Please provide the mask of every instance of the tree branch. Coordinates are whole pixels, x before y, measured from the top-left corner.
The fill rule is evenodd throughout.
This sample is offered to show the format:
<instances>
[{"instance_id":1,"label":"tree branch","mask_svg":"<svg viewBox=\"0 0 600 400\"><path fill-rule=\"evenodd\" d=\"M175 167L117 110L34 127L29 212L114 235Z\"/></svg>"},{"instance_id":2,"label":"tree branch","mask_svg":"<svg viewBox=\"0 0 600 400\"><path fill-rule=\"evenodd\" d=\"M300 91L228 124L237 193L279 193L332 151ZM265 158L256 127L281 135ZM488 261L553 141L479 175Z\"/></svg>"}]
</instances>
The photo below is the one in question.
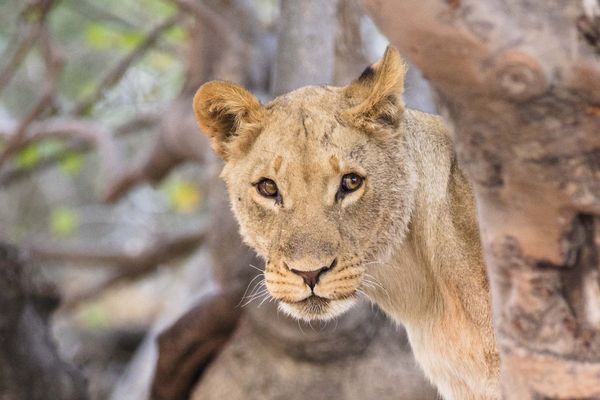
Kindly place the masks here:
<instances>
[{"instance_id":1,"label":"tree branch","mask_svg":"<svg viewBox=\"0 0 600 400\"><path fill-rule=\"evenodd\" d=\"M70 139L64 150L56 154L51 155L38 161L30 170L17 167L7 168L0 174L0 187L5 187L17 182L25 177L60 163L68 154L86 152L95 148L98 144L97 138L102 138L101 134L113 137L130 134L145 129L149 129L158 123L159 118L154 114L143 114L135 117L115 129L113 136L97 125L89 121L76 118L60 118L34 123L30 127L26 136L21 144L20 148L45 140L55 138ZM109 167L104 165L102 169L108 172ZM111 160L104 155L103 160ZM0 131L0 136L6 133ZM116 145L110 144L110 149ZM114 171L111 166L110 171Z\"/></svg>"},{"instance_id":2,"label":"tree branch","mask_svg":"<svg viewBox=\"0 0 600 400\"><path fill-rule=\"evenodd\" d=\"M54 48L50 40L50 36L46 26L44 25L39 27L41 34L40 47L45 63L46 70L45 85L42 96L30 111L25 116L21 121L13 134L8 137L6 145L0 155L0 166L9 158L22 147L29 127L37 118L53 104L56 90L56 84L63 65L63 61Z\"/></svg>"},{"instance_id":3,"label":"tree branch","mask_svg":"<svg viewBox=\"0 0 600 400\"><path fill-rule=\"evenodd\" d=\"M226 40L233 47L234 44L238 44L242 42L242 39L234 27L232 27L230 23L217 12L213 10L208 6L205 3L191 0L169 0L178 6L183 11L192 14L196 20L211 27L216 32Z\"/></svg>"},{"instance_id":4,"label":"tree branch","mask_svg":"<svg viewBox=\"0 0 600 400\"><path fill-rule=\"evenodd\" d=\"M43 31L42 27L45 23L46 18L48 14L55 2L54 0L39 0L32 4L28 5L21 14L22 19L32 14L37 14L26 35L17 43L16 48L12 56L2 70L0 70L0 94L10 81L19 67L34 45ZM4 55L2 58L8 58L8 55Z\"/></svg>"},{"instance_id":5,"label":"tree branch","mask_svg":"<svg viewBox=\"0 0 600 400\"><path fill-rule=\"evenodd\" d=\"M19 140L17 148L45 139L54 138L72 138L77 142L82 142L87 143L92 147L96 147L100 155L102 169L105 174L110 177L116 175L120 169L122 164L119 154L119 149L114 140L113 136L98 125L88 121L75 119L65 119L57 118L43 123L44 129L33 133L28 139L23 139ZM11 150L8 146L5 150L5 154L12 154Z\"/></svg>"},{"instance_id":6,"label":"tree branch","mask_svg":"<svg viewBox=\"0 0 600 400\"><path fill-rule=\"evenodd\" d=\"M66 299L63 308L70 309L82 302L92 299L116 284L126 281L130 281L147 275L154 271L160 266L174 259L188 254L203 244L206 237L206 229L201 229L193 232L180 234L171 238L159 238L137 254L130 254L126 252L100 251L96 248L82 249L72 249L62 248L52 245L33 244L28 248L32 258L46 261L58 261L62 263L75 263L81 265L97 266L99 264L105 264L117 268L118 272L113 276L97 286L70 299Z\"/></svg>"},{"instance_id":7,"label":"tree branch","mask_svg":"<svg viewBox=\"0 0 600 400\"><path fill-rule=\"evenodd\" d=\"M146 36L139 45L126 55L111 69L110 69L96 87L96 90L88 97L79 102L73 109L72 114L77 115L81 115L86 114L103 95L109 89L115 86L123 77L131 65L143 56L147 51L153 47L164 32L175 25L181 18L180 13L168 18L149 31Z\"/></svg>"}]
</instances>

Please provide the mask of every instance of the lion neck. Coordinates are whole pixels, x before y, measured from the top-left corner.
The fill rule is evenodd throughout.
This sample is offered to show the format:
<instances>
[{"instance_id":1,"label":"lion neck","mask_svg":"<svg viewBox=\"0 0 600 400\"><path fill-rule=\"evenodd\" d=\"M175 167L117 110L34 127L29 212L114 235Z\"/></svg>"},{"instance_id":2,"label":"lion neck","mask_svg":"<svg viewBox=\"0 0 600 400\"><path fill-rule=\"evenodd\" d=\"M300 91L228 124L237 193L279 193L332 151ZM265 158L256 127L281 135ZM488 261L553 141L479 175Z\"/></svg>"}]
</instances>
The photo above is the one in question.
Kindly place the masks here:
<instances>
[{"instance_id":1,"label":"lion neck","mask_svg":"<svg viewBox=\"0 0 600 400\"><path fill-rule=\"evenodd\" d=\"M471 321L480 326L491 326L489 320L488 290L484 263L482 258L473 195L469 185L456 163L452 145L442 126L429 115L409 110L406 114L405 129L406 135L400 139L415 168L417 179L415 191L415 201L409 229L405 238L387 263L378 267L373 274L384 288L371 292L373 300L389 314L409 327L430 326L444 320L452 320L449 314L463 313L466 321Z\"/></svg>"},{"instance_id":2,"label":"lion neck","mask_svg":"<svg viewBox=\"0 0 600 400\"><path fill-rule=\"evenodd\" d=\"M409 228L405 238L397 238L401 243L387 262L369 271L382 287L369 292L369 296L391 317L405 326L415 357L428 377L434 382L445 398L497 398L499 391L498 379L499 363L491 321L487 280L482 256L472 190L456 163L451 143L440 124L424 113L407 112L405 134L401 139L406 161L413 163L416 174L414 205Z\"/></svg>"}]
</instances>

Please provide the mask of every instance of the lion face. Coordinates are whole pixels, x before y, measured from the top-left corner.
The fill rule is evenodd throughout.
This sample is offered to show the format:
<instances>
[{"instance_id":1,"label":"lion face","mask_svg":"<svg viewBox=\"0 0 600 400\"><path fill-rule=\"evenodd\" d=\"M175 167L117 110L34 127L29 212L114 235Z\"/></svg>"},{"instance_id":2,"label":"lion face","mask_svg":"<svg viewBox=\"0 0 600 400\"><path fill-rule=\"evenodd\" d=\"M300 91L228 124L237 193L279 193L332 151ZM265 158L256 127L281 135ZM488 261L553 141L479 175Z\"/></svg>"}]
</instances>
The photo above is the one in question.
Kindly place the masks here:
<instances>
[{"instance_id":1,"label":"lion face","mask_svg":"<svg viewBox=\"0 0 600 400\"><path fill-rule=\"evenodd\" d=\"M265 281L270 294L279 301L282 309L293 316L304 319L329 319L351 308L358 295L379 284L369 276L369 270L384 262L408 227L413 200L414 174L403 151L401 117L402 112L401 91L404 69L397 53L391 48L379 63L367 69L361 78L344 88L307 87L278 98L263 107L255 98L239 86L222 82L210 82L198 90L194 105L200 126L211 138L216 151L226 162L222 175L227 186L233 210L240 224L242 237L265 261Z\"/></svg>"}]
</instances>

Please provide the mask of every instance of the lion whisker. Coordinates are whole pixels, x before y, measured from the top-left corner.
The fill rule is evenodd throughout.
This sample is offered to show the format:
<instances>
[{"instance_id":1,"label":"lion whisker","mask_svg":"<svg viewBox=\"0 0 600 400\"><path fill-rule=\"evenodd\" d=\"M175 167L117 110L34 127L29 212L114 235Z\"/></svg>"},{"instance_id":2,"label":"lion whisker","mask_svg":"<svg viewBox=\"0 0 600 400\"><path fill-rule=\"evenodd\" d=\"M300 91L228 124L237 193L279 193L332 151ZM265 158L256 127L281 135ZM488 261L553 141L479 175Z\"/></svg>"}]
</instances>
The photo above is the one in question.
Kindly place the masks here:
<instances>
[{"instance_id":1,"label":"lion whisker","mask_svg":"<svg viewBox=\"0 0 600 400\"><path fill-rule=\"evenodd\" d=\"M364 278L362 283L368 285L374 285L370 287L373 289L377 288L384 292L389 301L391 299L390 295L388 291L373 275L366 273L365 272L364 277Z\"/></svg>"},{"instance_id":2,"label":"lion whisker","mask_svg":"<svg viewBox=\"0 0 600 400\"><path fill-rule=\"evenodd\" d=\"M248 295L247 297L253 297L258 291L263 290L266 288L266 284L264 279L254 285L253 289L251 291Z\"/></svg>"},{"instance_id":3,"label":"lion whisker","mask_svg":"<svg viewBox=\"0 0 600 400\"><path fill-rule=\"evenodd\" d=\"M246 295L248 294L248 291L253 283L257 279L263 276L262 274L258 274L249 282L240 300L236 307L239 307L242 302L246 299ZM249 297L256 288L256 284L251 291L249 295ZM262 281L259 281L259 285L261 282Z\"/></svg>"},{"instance_id":4,"label":"lion whisker","mask_svg":"<svg viewBox=\"0 0 600 400\"><path fill-rule=\"evenodd\" d=\"M263 303L271 297L269 293L267 292L264 296L264 297L260 303L259 303L258 307L262 306Z\"/></svg>"},{"instance_id":5,"label":"lion whisker","mask_svg":"<svg viewBox=\"0 0 600 400\"><path fill-rule=\"evenodd\" d=\"M252 302L262 297L263 296L269 296L269 293L267 288L264 288L264 289L248 298L246 302L241 306L242 308L247 306L248 305Z\"/></svg>"},{"instance_id":6,"label":"lion whisker","mask_svg":"<svg viewBox=\"0 0 600 400\"><path fill-rule=\"evenodd\" d=\"M262 273L264 273L264 270L263 269L256 266L252 264L249 264L250 267Z\"/></svg>"}]
</instances>

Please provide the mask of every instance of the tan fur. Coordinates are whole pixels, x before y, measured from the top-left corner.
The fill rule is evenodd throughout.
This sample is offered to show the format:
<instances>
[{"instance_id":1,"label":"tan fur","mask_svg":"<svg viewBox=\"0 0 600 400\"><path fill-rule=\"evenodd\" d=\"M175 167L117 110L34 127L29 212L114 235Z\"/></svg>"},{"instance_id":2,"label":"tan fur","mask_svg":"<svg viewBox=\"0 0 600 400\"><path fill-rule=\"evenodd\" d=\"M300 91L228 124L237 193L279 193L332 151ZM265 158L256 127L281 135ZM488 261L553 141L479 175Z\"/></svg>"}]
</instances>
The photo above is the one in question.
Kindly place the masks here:
<instances>
[{"instance_id":1,"label":"tan fur","mask_svg":"<svg viewBox=\"0 0 600 400\"><path fill-rule=\"evenodd\" d=\"M406 326L416 358L445 399L499 399L498 359L491 322L487 282L480 244L471 188L457 165L451 143L440 117L405 109L402 96L405 66L396 50L389 47L383 58L347 87L306 87L282 96L263 107L249 92L229 82L210 82L200 88L193 102L200 127L211 139L215 149L226 161L222 176L227 185L233 210L239 222L242 236L266 261L265 274L266 285L283 310L299 319L330 319L349 309L360 295L367 296L393 318ZM341 199L336 197L342 175L355 172L366 178L362 187ZM254 185L263 178L273 179L279 188L281 199L265 198L259 194ZM311 271L332 265L320 278L313 292L293 270Z\"/></svg>"}]
</instances>

